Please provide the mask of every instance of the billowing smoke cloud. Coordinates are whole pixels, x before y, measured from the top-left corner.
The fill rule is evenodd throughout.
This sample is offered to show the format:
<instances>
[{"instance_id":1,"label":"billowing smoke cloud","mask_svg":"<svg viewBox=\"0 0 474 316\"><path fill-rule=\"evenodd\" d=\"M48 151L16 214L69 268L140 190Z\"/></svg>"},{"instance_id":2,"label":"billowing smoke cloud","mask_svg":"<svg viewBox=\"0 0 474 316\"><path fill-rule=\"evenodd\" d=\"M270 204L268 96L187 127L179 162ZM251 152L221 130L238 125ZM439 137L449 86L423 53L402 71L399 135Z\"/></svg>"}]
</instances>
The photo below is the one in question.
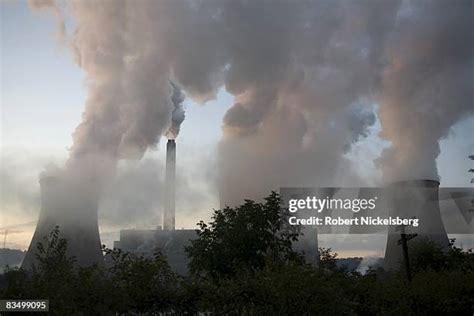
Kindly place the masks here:
<instances>
[{"instance_id":1,"label":"billowing smoke cloud","mask_svg":"<svg viewBox=\"0 0 474 316\"><path fill-rule=\"evenodd\" d=\"M244 197L257 197L281 186L343 185L360 183L361 179L354 176L344 156L354 144L368 135L369 127L375 123L374 103L378 105L383 137L391 141L391 147L384 152L380 162L386 179L436 176L436 158L439 152L438 140L462 117L472 113L472 2L463 0L402 1L247 1L225 0L191 1L74 1L66 8L74 20L75 29L68 41L75 54L77 63L87 74L88 99L82 122L76 129L71 154L72 160L90 156L108 157L112 162L122 158L139 158L175 125L173 113L177 107L173 100L179 86L189 98L202 103L212 99L221 86L235 97L235 102L224 117L223 128L224 135L219 147L219 173L218 182L222 200L227 203L238 202Z\"/></svg>"},{"instance_id":2,"label":"billowing smoke cloud","mask_svg":"<svg viewBox=\"0 0 474 316\"><path fill-rule=\"evenodd\" d=\"M226 78L226 89L236 96L236 102L224 117L224 138L220 145L220 183L222 201L232 204L239 203L243 197L257 198L281 186L310 186L360 185L361 180L354 175L343 155L348 152L353 144L366 136L368 128L375 123L372 96L383 64L380 56L386 35L395 19L399 2L337 1L278 2L274 5L269 5L263 0L250 3L233 2L234 10L228 10L227 29L235 30L235 34L227 37L232 40L233 54Z\"/></svg>"},{"instance_id":3,"label":"billowing smoke cloud","mask_svg":"<svg viewBox=\"0 0 474 316\"><path fill-rule=\"evenodd\" d=\"M413 1L399 12L396 24L387 42L385 53L387 65L383 68L380 98L380 118L382 126L382 136L391 141L391 147L385 150L380 160L386 179L390 181L414 177L430 179L438 179L435 159L440 153L439 140L447 135L450 129L457 121L474 113L473 95L474 69L474 31L473 27L474 5L472 1L457 0L453 1Z\"/></svg>"},{"instance_id":4,"label":"billowing smoke cloud","mask_svg":"<svg viewBox=\"0 0 474 316\"><path fill-rule=\"evenodd\" d=\"M183 102L185 98L183 93L177 85L172 82L170 82L173 89L172 95L171 96L171 100L173 104L173 109L171 119L171 125L169 129L166 134L167 138L173 139L177 137L179 133L181 125L185 118L185 112Z\"/></svg>"}]
</instances>

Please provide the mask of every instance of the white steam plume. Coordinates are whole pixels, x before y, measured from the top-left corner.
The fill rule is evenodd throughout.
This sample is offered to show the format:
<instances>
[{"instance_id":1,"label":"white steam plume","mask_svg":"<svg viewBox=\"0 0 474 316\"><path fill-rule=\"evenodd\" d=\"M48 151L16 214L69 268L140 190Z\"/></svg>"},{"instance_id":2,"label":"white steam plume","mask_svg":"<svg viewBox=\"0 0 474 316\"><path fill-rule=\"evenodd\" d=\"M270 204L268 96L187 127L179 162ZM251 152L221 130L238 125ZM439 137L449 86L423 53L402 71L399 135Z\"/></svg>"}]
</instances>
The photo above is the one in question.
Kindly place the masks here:
<instances>
[{"instance_id":1,"label":"white steam plume","mask_svg":"<svg viewBox=\"0 0 474 316\"><path fill-rule=\"evenodd\" d=\"M78 63L87 73L88 98L82 124L75 130L71 158L95 155L110 157L111 161L123 158L139 158L172 126L173 92L172 81L192 99L203 102L213 98L221 85L236 98L223 120L224 136L219 147L219 186L224 202L240 201L244 197L257 197L281 186L340 185L357 182L343 156L354 143L367 136L368 129L375 121L372 104L377 103L384 137L393 143L379 160L386 180L392 181L397 177L435 177L438 142L460 118L472 114L473 53L472 48L472 0L372 1L239 1L235 0L91 1L72 1L68 7L76 27L70 39Z\"/></svg>"},{"instance_id":2,"label":"white steam plume","mask_svg":"<svg viewBox=\"0 0 474 316\"><path fill-rule=\"evenodd\" d=\"M419 178L437 180L438 176L436 159L440 152L439 140L447 135L451 127L460 120L474 113L474 96L473 92L474 72L474 30L473 26L474 16L474 2L465 0L443 1L423 1L410 2L399 12L397 21L385 47L385 59L387 63L381 74L382 81L379 98L380 106L380 116L383 137L391 141L391 147L385 150L379 161L383 169L385 180L392 181Z\"/></svg>"}]
</instances>

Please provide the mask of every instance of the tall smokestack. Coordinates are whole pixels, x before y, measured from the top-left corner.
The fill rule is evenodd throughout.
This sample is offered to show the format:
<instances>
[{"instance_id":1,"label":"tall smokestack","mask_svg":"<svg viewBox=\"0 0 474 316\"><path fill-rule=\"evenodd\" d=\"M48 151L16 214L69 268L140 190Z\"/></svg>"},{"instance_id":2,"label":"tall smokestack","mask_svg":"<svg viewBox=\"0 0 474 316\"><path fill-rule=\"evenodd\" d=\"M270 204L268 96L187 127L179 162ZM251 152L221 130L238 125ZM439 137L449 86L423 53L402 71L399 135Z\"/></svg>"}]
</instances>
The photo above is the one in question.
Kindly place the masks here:
<instances>
[{"instance_id":1,"label":"tall smokestack","mask_svg":"<svg viewBox=\"0 0 474 316\"><path fill-rule=\"evenodd\" d=\"M449 242L445 228L441 218L438 192L439 182L431 180L416 180L408 181L396 182L389 187L389 191L388 204L390 216L394 217L398 216L405 218L416 217L419 221L419 226L415 228L407 228L408 233L414 233L418 234L414 241L428 239L440 245L444 250L448 249ZM402 248L399 242L400 236L400 231L396 231L395 228L390 228L388 233L385 253L385 257L383 266L385 270L396 270L400 268L403 259Z\"/></svg>"},{"instance_id":2,"label":"tall smokestack","mask_svg":"<svg viewBox=\"0 0 474 316\"><path fill-rule=\"evenodd\" d=\"M176 166L176 144L174 139L169 139L167 143L166 164L165 194L165 200L163 220L163 229L168 230L175 230L175 188Z\"/></svg>"}]
</instances>

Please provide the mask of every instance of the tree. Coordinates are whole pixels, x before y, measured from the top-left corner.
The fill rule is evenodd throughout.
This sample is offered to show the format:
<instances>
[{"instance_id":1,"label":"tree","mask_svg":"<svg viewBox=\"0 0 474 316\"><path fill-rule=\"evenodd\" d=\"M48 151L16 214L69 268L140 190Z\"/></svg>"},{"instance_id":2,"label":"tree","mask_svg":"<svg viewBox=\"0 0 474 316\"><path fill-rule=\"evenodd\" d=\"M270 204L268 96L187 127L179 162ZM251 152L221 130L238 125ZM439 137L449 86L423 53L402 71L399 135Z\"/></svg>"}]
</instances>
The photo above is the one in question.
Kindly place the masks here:
<instances>
[{"instance_id":1,"label":"tree","mask_svg":"<svg viewBox=\"0 0 474 316\"><path fill-rule=\"evenodd\" d=\"M190 272L195 275L205 275L215 278L226 276L234 276L243 269L251 271L260 270L270 261L275 262L302 261L302 257L292 249L292 243L297 240L299 233L288 224L287 219L288 214L281 206L281 198L276 192L272 192L262 204L246 199L244 204L235 208L227 207L221 210L215 210L210 223L199 222L198 238L187 247L186 251L190 259Z\"/></svg>"},{"instance_id":2,"label":"tree","mask_svg":"<svg viewBox=\"0 0 474 316\"><path fill-rule=\"evenodd\" d=\"M442 246L428 238L420 238L421 239L413 241L409 250L411 267L414 273L422 271L440 271L448 268L448 263L447 254L444 253Z\"/></svg>"},{"instance_id":3,"label":"tree","mask_svg":"<svg viewBox=\"0 0 474 316\"><path fill-rule=\"evenodd\" d=\"M46 298L50 300L50 308L55 310L51 314L62 315L73 314L77 307L75 301L77 280L73 268L75 259L67 256L67 240L60 237L59 227L55 227L37 246L38 252L36 258L36 262L31 271L26 271L22 269L6 270L7 287L5 290L5 297L16 299Z\"/></svg>"},{"instance_id":4,"label":"tree","mask_svg":"<svg viewBox=\"0 0 474 316\"><path fill-rule=\"evenodd\" d=\"M0 297L12 299L48 299L50 303L50 314L55 315L114 315L118 312L128 314L178 312L184 309L181 303L179 293L182 282L171 270L165 257L158 251L151 257L139 256L103 247L107 257L107 263L94 265L89 267L74 267L74 258L67 256L67 241L61 237L57 226L38 246L37 264L30 270L16 269L6 271L3 278L0 278Z\"/></svg>"},{"instance_id":5,"label":"tree","mask_svg":"<svg viewBox=\"0 0 474 316\"><path fill-rule=\"evenodd\" d=\"M299 231L288 225L288 213L282 208L280 196L273 191L261 204L247 199L244 204L235 208L228 207L214 212L211 223L207 224L201 221L199 225L198 237L186 250L190 257L191 279L200 288L198 302L199 310L215 314L236 315L337 314L349 314L352 307L351 295L347 293L351 288L350 280L342 270L336 268L336 254L332 254L330 249L321 249L321 269L306 264L302 256L292 249L292 243L298 240Z\"/></svg>"},{"instance_id":6,"label":"tree","mask_svg":"<svg viewBox=\"0 0 474 316\"><path fill-rule=\"evenodd\" d=\"M179 280L177 275L171 271L166 258L158 249L152 256L139 256L119 250L115 250L105 249L106 255L110 257L111 265L107 270L109 274L110 283L114 286L109 293L115 300L113 305L115 306L117 311L125 313L162 312L169 312L175 309L177 293L179 289Z\"/></svg>"},{"instance_id":7,"label":"tree","mask_svg":"<svg viewBox=\"0 0 474 316\"><path fill-rule=\"evenodd\" d=\"M319 263L319 268L323 271L327 272L328 271L333 271L338 270L337 263L337 259L336 259L338 254L336 253L331 252L331 248L324 248L320 247L319 250L319 254L320 258Z\"/></svg>"},{"instance_id":8,"label":"tree","mask_svg":"<svg viewBox=\"0 0 474 316\"><path fill-rule=\"evenodd\" d=\"M415 240L410 248L410 258L413 270L415 273L423 271L431 271L438 272L455 271L465 273L474 273L474 255L471 248L465 251L461 248L454 246L455 239L451 240L449 249L446 252L441 245L428 238L420 238L419 240Z\"/></svg>"}]
</instances>

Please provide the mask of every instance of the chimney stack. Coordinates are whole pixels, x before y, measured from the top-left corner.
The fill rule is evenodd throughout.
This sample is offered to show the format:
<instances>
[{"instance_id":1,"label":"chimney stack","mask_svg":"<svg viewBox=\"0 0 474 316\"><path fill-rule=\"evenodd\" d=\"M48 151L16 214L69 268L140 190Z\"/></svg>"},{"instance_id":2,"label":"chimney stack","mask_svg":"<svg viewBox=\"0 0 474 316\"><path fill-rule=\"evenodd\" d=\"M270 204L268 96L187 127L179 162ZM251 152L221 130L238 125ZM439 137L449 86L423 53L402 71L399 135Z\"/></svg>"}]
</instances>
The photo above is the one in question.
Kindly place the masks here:
<instances>
[{"instance_id":1,"label":"chimney stack","mask_svg":"<svg viewBox=\"0 0 474 316\"><path fill-rule=\"evenodd\" d=\"M163 220L163 230L175 230L175 188L176 166L176 144L174 139L169 139L167 143L166 162L165 197L164 209Z\"/></svg>"}]
</instances>

